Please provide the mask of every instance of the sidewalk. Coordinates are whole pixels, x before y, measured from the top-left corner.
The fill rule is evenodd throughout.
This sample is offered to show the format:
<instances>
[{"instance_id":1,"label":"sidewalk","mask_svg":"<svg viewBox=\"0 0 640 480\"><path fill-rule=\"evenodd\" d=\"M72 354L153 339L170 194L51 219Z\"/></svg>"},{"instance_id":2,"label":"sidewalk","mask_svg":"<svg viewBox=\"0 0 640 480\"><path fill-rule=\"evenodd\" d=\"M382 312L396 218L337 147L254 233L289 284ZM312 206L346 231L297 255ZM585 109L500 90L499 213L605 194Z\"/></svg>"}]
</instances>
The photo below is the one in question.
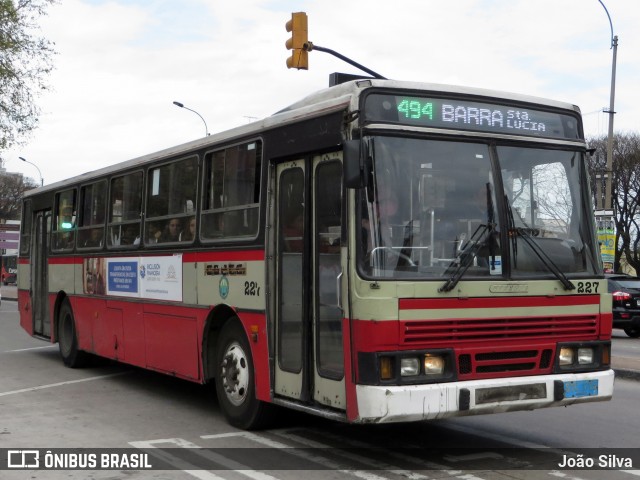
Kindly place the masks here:
<instances>
[{"instance_id":1,"label":"sidewalk","mask_svg":"<svg viewBox=\"0 0 640 480\"><path fill-rule=\"evenodd\" d=\"M2 300L10 300L17 301L17 287L14 285L10 285L6 286L2 285L0 287L0 291L2 296Z\"/></svg>"},{"instance_id":2,"label":"sidewalk","mask_svg":"<svg viewBox=\"0 0 640 480\"><path fill-rule=\"evenodd\" d=\"M612 356L612 366L616 374L616 378L620 378L631 379L640 381L640 357L636 358L619 356ZM17 286L6 286L2 285L0 288L2 295L2 300L11 301L17 301Z\"/></svg>"}]
</instances>

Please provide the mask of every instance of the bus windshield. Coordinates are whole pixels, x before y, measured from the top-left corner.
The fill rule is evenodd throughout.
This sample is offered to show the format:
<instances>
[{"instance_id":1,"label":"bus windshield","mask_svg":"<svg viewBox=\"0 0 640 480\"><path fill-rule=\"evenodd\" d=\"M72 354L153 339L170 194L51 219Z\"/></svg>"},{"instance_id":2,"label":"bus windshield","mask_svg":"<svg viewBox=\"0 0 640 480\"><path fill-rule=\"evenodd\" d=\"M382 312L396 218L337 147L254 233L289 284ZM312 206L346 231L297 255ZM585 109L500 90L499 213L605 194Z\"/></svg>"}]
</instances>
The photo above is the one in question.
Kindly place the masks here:
<instances>
[{"instance_id":1,"label":"bus windshield","mask_svg":"<svg viewBox=\"0 0 640 480\"><path fill-rule=\"evenodd\" d=\"M566 274L592 274L599 271L593 229L586 211L588 199L582 189L585 184L582 153L575 151L509 146L494 147L484 143L460 142L376 136L365 140L372 165L368 186L361 191L359 204L360 238L360 266L364 275L373 278L422 278L445 279L503 277L553 278ZM563 281L567 289L572 288L570 282Z\"/></svg>"}]
</instances>

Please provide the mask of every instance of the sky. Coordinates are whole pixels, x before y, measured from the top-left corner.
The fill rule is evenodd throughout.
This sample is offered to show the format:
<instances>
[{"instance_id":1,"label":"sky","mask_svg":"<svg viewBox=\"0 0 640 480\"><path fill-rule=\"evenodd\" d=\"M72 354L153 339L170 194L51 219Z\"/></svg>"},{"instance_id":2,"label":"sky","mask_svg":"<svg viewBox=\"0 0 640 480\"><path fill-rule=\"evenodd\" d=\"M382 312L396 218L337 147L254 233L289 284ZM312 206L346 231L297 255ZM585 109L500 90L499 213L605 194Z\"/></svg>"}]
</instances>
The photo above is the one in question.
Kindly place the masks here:
<instances>
[{"instance_id":1,"label":"sky","mask_svg":"<svg viewBox=\"0 0 640 480\"><path fill-rule=\"evenodd\" d=\"M333 56L319 51L309 52L309 71L286 69L286 23L292 12L307 11L310 42L339 52L388 78L494 89L554 99L578 105L583 113L587 138L607 135L612 71L611 27L604 7L598 0L230 0L59 0L42 20L42 34L56 45L55 67L49 81L50 89L37 99L42 112L39 127L23 146L1 153L7 170L41 181L36 168L17 159L21 156L38 166L46 184L177 145L269 116L313 92L327 87L330 72L363 73ZM618 36L614 126L615 132L639 132L640 124L640 0L602 0L612 20L614 35ZM179 101L202 116L178 107L172 101Z\"/></svg>"}]
</instances>

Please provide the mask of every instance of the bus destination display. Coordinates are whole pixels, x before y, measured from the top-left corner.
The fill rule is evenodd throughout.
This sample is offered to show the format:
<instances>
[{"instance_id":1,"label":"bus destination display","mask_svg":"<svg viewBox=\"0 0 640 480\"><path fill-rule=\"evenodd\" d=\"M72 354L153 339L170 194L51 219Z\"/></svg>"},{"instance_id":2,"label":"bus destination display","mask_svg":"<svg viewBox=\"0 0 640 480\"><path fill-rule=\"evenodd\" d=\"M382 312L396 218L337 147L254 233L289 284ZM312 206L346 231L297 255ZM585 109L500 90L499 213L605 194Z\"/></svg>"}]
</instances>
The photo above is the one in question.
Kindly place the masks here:
<instances>
[{"instance_id":1,"label":"bus destination display","mask_svg":"<svg viewBox=\"0 0 640 480\"><path fill-rule=\"evenodd\" d=\"M482 131L553 138L578 139L578 121L574 116L527 108L454 99L428 98L424 97L372 94L367 97L365 110L367 119L429 127Z\"/></svg>"}]
</instances>

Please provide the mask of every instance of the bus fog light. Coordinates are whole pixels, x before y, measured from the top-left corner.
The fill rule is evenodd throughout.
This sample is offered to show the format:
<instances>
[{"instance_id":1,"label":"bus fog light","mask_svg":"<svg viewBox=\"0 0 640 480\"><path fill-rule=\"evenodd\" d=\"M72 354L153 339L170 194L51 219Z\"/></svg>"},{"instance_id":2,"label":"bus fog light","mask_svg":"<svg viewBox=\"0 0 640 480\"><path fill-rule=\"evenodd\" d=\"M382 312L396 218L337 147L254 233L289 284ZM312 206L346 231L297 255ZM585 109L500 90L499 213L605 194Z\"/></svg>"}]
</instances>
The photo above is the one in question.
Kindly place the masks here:
<instances>
[{"instance_id":1,"label":"bus fog light","mask_svg":"<svg viewBox=\"0 0 640 480\"><path fill-rule=\"evenodd\" d=\"M594 359L594 352L592 348L580 348L579 347L577 356L578 360L578 364L582 365L591 364L593 363Z\"/></svg>"},{"instance_id":2,"label":"bus fog light","mask_svg":"<svg viewBox=\"0 0 640 480\"><path fill-rule=\"evenodd\" d=\"M443 374L445 365L445 361L443 357L439 356L432 356L428 354L424 356L424 370L426 375L439 375Z\"/></svg>"},{"instance_id":3,"label":"bus fog light","mask_svg":"<svg viewBox=\"0 0 640 480\"><path fill-rule=\"evenodd\" d=\"M402 358L400 362L400 370L401 376L414 376L420 374L420 367L418 358L413 357L411 358Z\"/></svg>"},{"instance_id":4,"label":"bus fog light","mask_svg":"<svg viewBox=\"0 0 640 480\"><path fill-rule=\"evenodd\" d=\"M574 360L574 352L573 348L567 347L563 347L560 349L559 358L559 365L564 366L568 365L572 365Z\"/></svg>"}]
</instances>

